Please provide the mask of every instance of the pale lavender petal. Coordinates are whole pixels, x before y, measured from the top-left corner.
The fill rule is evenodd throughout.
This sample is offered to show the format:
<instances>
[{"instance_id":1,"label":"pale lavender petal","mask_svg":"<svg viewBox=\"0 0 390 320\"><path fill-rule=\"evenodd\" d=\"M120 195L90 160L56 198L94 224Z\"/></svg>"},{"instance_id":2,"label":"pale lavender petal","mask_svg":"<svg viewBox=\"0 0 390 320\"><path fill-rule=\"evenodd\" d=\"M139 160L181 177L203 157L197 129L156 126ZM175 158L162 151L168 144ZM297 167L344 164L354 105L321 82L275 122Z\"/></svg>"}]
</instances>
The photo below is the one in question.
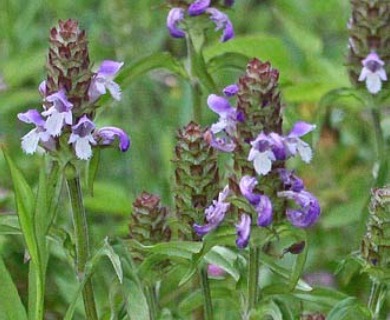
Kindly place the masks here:
<instances>
[{"instance_id":1,"label":"pale lavender petal","mask_svg":"<svg viewBox=\"0 0 390 320\"><path fill-rule=\"evenodd\" d=\"M238 93L239 89L238 85L237 84L233 84L228 86L223 89L223 92L225 96L230 97L234 96Z\"/></svg>"},{"instance_id":2,"label":"pale lavender petal","mask_svg":"<svg viewBox=\"0 0 390 320\"><path fill-rule=\"evenodd\" d=\"M210 5L211 0L196 0L189 6L188 10L188 14L191 16L196 16L201 14L205 12L206 10Z\"/></svg>"},{"instance_id":3,"label":"pale lavender petal","mask_svg":"<svg viewBox=\"0 0 390 320\"><path fill-rule=\"evenodd\" d=\"M110 60L104 60L101 64L98 70L98 75L99 75L105 78L114 78L124 64L123 62L119 62Z\"/></svg>"},{"instance_id":4,"label":"pale lavender petal","mask_svg":"<svg viewBox=\"0 0 390 320\"><path fill-rule=\"evenodd\" d=\"M96 139L98 140L98 144L101 145L105 146L112 145L117 138L119 141L119 149L123 152L127 151L129 149L130 145L130 140L128 136L125 132L125 131L119 128L115 127L105 127L98 129L96 133Z\"/></svg>"},{"instance_id":5,"label":"pale lavender petal","mask_svg":"<svg viewBox=\"0 0 390 320\"><path fill-rule=\"evenodd\" d=\"M278 169L279 176L283 184L286 191L290 190L295 192L299 192L303 190L304 189L304 185L303 180L296 176L292 171L285 169L280 168L282 169Z\"/></svg>"},{"instance_id":6,"label":"pale lavender petal","mask_svg":"<svg viewBox=\"0 0 390 320\"><path fill-rule=\"evenodd\" d=\"M49 102L53 103L53 107L57 109L57 111L61 113L70 111L73 106L73 105L67 98L64 90L60 90L48 96L47 96L45 100Z\"/></svg>"},{"instance_id":7,"label":"pale lavender petal","mask_svg":"<svg viewBox=\"0 0 390 320\"><path fill-rule=\"evenodd\" d=\"M234 33L233 26L227 15L215 8L209 8L205 11L210 14L210 19L214 22L216 26L216 30L220 30L223 29L223 33L221 38L220 41L223 42L227 41L234 37Z\"/></svg>"},{"instance_id":8,"label":"pale lavender petal","mask_svg":"<svg viewBox=\"0 0 390 320\"><path fill-rule=\"evenodd\" d=\"M250 237L251 225L251 218L250 216L246 214L242 214L241 217L239 224L236 225L236 229L237 235L236 243L237 247L242 249L246 247L248 245Z\"/></svg>"},{"instance_id":9,"label":"pale lavender petal","mask_svg":"<svg viewBox=\"0 0 390 320\"><path fill-rule=\"evenodd\" d=\"M258 204L261 198L261 196L262 195L253 193L254 188L255 188L258 183L257 179L253 177L247 175L242 177L239 183L239 187L242 195L253 205Z\"/></svg>"},{"instance_id":10,"label":"pale lavender petal","mask_svg":"<svg viewBox=\"0 0 390 320\"><path fill-rule=\"evenodd\" d=\"M260 201L256 206L255 209L258 214L258 218L257 222L258 226L265 227L269 226L272 223L273 213L272 203L268 196L264 195L262 195Z\"/></svg>"},{"instance_id":11,"label":"pale lavender petal","mask_svg":"<svg viewBox=\"0 0 390 320\"><path fill-rule=\"evenodd\" d=\"M85 114L78 122L76 125L72 126L72 133L79 136L80 137L85 137L91 134L92 132L95 128L95 125Z\"/></svg>"},{"instance_id":12,"label":"pale lavender petal","mask_svg":"<svg viewBox=\"0 0 390 320\"><path fill-rule=\"evenodd\" d=\"M185 32L178 27L179 23L184 20L184 12L185 12L183 8L172 8L169 12L167 17L167 21L166 23L169 33L170 31L171 36L177 38L181 38L185 37Z\"/></svg>"},{"instance_id":13,"label":"pale lavender petal","mask_svg":"<svg viewBox=\"0 0 390 320\"><path fill-rule=\"evenodd\" d=\"M45 122L41 116L41 114L35 109L31 109L23 113L19 113L17 116L20 121L30 124L33 124L37 126L43 127L45 123Z\"/></svg>"},{"instance_id":14,"label":"pale lavender petal","mask_svg":"<svg viewBox=\"0 0 390 320\"><path fill-rule=\"evenodd\" d=\"M227 99L224 98L214 94L210 94L207 100L207 103L210 109L214 112L220 115L222 115L231 112L231 110L235 111L234 110Z\"/></svg>"},{"instance_id":15,"label":"pale lavender petal","mask_svg":"<svg viewBox=\"0 0 390 320\"><path fill-rule=\"evenodd\" d=\"M292 129L288 135L288 137L299 137L303 136L312 131L316 128L316 125L314 125L307 123L303 121L299 121L295 123Z\"/></svg>"},{"instance_id":16,"label":"pale lavender petal","mask_svg":"<svg viewBox=\"0 0 390 320\"><path fill-rule=\"evenodd\" d=\"M39 92L43 98L44 97L46 96L46 82L45 80L41 82L38 88Z\"/></svg>"}]
</instances>

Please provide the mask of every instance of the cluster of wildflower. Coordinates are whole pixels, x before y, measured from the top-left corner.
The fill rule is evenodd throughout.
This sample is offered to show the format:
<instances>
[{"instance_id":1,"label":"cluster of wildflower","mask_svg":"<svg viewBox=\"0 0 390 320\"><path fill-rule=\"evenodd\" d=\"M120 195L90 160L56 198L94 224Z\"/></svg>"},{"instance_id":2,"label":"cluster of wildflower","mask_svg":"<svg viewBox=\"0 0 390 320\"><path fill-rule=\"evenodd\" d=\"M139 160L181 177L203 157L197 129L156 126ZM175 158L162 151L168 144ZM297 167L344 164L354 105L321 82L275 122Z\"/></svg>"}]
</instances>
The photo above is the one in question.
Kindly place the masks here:
<instances>
[{"instance_id":1,"label":"cluster of wildflower","mask_svg":"<svg viewBox=\"0 0 390 320\"><path fill-rule=\"evenodd\" d=\"M237 180L239 196L243 196L252 208L253 214L257 214L257 227L268 227L274 221L278 222L283 221L284 216L297 228L306 228L312 226L317 220L320 214L320 207L318 201L312 194L305 190L303 181L291 171L285 168L286 160L298 155L306 162L310 162L312 155L311 147L300 138L315 129L315 125L300 121L296 123L288 134L282 135L281 125L280 102L278 98L273 100L275 105L270 104L265 101L266 96L269 102L271 97L278 97L276 90L277 71L271 68L269 64L255 59L248 64L247 74L241 78L238 85L234 84L224 89L224 97L213 94L208 97L208 107L219 115L219 121L211 126L209 132L204 137L213 147L221 151L235 154L236 150L244 151L246 155L246 166L250 165L252 170L234 170L242 176ZM227 185L212 204L205 211L205 225L194 224L194 229L197 234L203 236L218 227L222 222L231 205L229 201L229 196L237 192ZM240 210L241 214L239 222L236 226L237 236L236 245L242 249L248 245L253 217L250 213ZM241 135L240 127L245 126L248 121L253 122L250 110L254 105L239 105L249 100L256 101L257 115L257 121L261 122L262 130L255 135L251 133L249 138ZM277 206L272 205L282 199L282 205L277 208L278 211L283 211L281 219L275 219L275 211ZM233 108L228 99L238 94L238 108ZM286 208L286 200L293 200L296 205L292 208ZM271 186L262 188L258 181ZM254 84L253 79L257 79Z\"/></svg>"},{"instance_id":2,"label":"cluster of wildflower","mask_svg":"<svg viewBox=\"0 0 390 320\"><path fill-rule=\"evenodd\" d=\"M387 74L385 65L388 65L390 57L390 48L388 39L388 35L390 31L390 5L388 1L374 0L351 0L352 15L348 24L348 28L350 33L349 44L348 65L350 78L353 84L358 86L360 82L365 82L367 90L372 94L376 94L381 91L383 81L387 81Z\"/></svg>"},{"instance_id":3,"label":"cluster of wildflower","mask_svg":"<svg viewBox=\"0 0 390 320\"><path fill-rule=\"evenodd\" d=\"M198 16L204 14L208 14L216 26L216 30L222 30L221 42L227 41L234 37L234 32L232 23L227 15L211 5L213 1L209 0L195 0L190 4L184 3L180 4L176 7L173 7L169 12L167 18L167 27L172 37L179 38L185 37L185 27L184 22L187 15L190 17ZM230 7L234 4L234 0L223 0L223 6Z\"/></svg>"},{"instance_id":4,"label":"cluster of wildflower","mask_svg":"<svg viewBox=\"0 0 390 320\"><path fill-rule=\"evenodd\" d=\"M109 60L103 61L96 73L91 72L90 68L89 57L85 32L80 30L76 21L75 20L60 21L58 27L52 29L50 33L50 47L47 64L47 78L39 85L39 91L43 99L43 108L42 113L35 109L31 109L26 112L18 114L19 120L36 126L22 138L22 149L28 154L33 154L39 149L55 154L59 149L64 150L64 146L72 145L77 159L86 160L91 159L93 146L111 146L118 138L120 150L124 152L130 147L130 141L126 133L121 129L114 127L103 127L97 130L93 121L97 108L96 103L101 95L105 94L107 89L115 100L120 100L121 93L119 86L113 79L124 63Z\"/></svg>"}]
</instances>

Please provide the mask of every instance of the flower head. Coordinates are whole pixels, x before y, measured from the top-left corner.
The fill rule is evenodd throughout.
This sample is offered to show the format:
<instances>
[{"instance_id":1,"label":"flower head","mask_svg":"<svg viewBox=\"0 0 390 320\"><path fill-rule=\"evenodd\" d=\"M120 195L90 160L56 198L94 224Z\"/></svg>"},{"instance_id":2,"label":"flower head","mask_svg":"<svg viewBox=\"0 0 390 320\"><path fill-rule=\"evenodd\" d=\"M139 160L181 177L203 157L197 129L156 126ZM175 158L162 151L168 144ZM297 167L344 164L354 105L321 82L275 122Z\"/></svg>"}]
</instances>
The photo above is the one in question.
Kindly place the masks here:
<instances>
[{"instance_id":1,"label":"flower head","mask_svg":"<svg viewBox=\"0 0 390 320\"><path fill-rule=\"evenodd\" d=\"M248 245L250 237L251 225L251 220L250 216L246 214L242 214L240 220L239 224L236 225L236 229L237 235L236 243L238 248L244 248Z\"/></svg>"},{"instance_id":2,"label":"flower head","mask_svg":"<svg viewBox=\"0 0 390 320\"><path fill-rule=\"evenodd\" d=\"M221 42L225 42L233 38L234 37L234 33L233 26L228 16L217 9L215 8L209 8L205 10L210 15L210 19L214 22L216 26L216 30L220 30L223 29L223 33L220 39Z\"/></svg>"},{"instance_id":3,"label":"flower head","mask_svg":"<svg viewBox=\"0 0 390 320\"><path fill-rule=\"evenodd\" d=\"M194 230L198 235L202 236L217 228L224 218L226 213L230 206L230 203L226 202L225 201L230 192L229 186L226 186L223 191L219 193L218 200L213 200L213 204L208 207L205 211L205 216L206 224L202 226L197 224L193 225Z\"/></svg>"},{"instance_id":4,"label":"flower head","mask_svg":"<svg viewBox=\"0 0 390 320\"><path fill-rule=\"evenodd\" d=\"M95 137L99 145L107 146L113 144L116 138L119 140L119 149L123 152L127 151L129 149L130 145L130 140L127 134L121 129L114 127L105 127L98 129L95 134Z\"/></svg>"},{"instance_id":5,"label":"flower head","mask_svg":"<svg viewBox=\"0 0 390 320\"><path fill-rule=\"evenodd\" d=\"M241 120L240 114L236 110L236 109L231 106L228 100L223 97L218 96L214 94L210 94L207 100L207 103L210 109L219 115L219 121L211 126L211 130L214 134L225 130L228 134L232 135L236 131L236 127L237 121Z\"/></svg>"},{"instance_id":6,"label":"flower head","mask_svg":"<svg viewBox=\"0 0 390 320\"><path fill-rule=\"evenodd\" d=\"M196 16L201 14L205 12L208 7L210 6L211 0L196 0L189 6L188 10L188 14L191 16Z\"/></svg>"},{"instance_id":7,"label":"flower head","mask_svg":"<svg viewBox=\"0 0 390 320\"><path fill-rule=\"evenodd\" d=\"M46 97L45 101L52 103L51 107L41 114L48 117L44 126L46 130L51 136L55 137L60 135L65 124L72 125L72 111L73 103L69 102L65 94L65 90L61 90Z\"/></svg>"},{"instance_id":8,"label":"flower head","mask_svg":"<svg viewBox=\"0 0 390 320\"><path fill-rule=\"evenodd\" d=\"M223 89L223 92L225 96L230 97L234 96L238 93L239 89L238 85L237 84L233 84L228 86Z\"/></svg>"},{"instance_id":9,"label":"flower head","mask_svg":"<svg viewBox=\"0 0 390 320\"><path fill-rule=\"evenodd\" d=\"M296 192L300 192L304 189L304 185L303 180L296 176L292 171L283 168L279 168L281 169L278 169L279 176L283 184L286 191L289 190Z\"/></svg>"},{"instance_id":10,"label":"flower head","mask_svg":"<svg viewBox=\"0 0 390 320\"><path fill-rule=\"evenodd\" d=\"M113 98L118 101L120 100L121 96L121 91L119 86L116 82L112 81L124 63L123 62L119 62L108 60L104 60L100 66L97 72L92 79L91 84L89 90L89 96L91 101L95 101L108 90Z\"/></svg>"},{"instance_id":11,"label":"flower head","mask_svg":"<svg viewBox=\"0 0 390 320\"><path fill-rule=\"evenodd\" d=\"M38 147L39 140L45 141L49 140L50 136L44 128L45 122L38 111L35 109L31 109L24 113L20 113L17 115L19 120L26 123L31 124L35 124L33 125L37 126L24 136L23 135L21 144L23 151L27 154L31 154L35 153Z\"/></svg>"},{"instance_id":12,"label":"flower head","mask_svg":"<svg viewBox=\"0 0 390 320\"><path fill-rule=\"evenodd\" d=\"M285 140L286 145L290 156L294 156L298 153L304 162L309 163L312 158L312 152L311 148L307 143L300 139L300 137L314 130L317 126L302 121L298 121L294 126L290 132L287 136Z\"/></svg>"},{"instance_id":13,"label":"flower head","mask_svg":"<svg viewBox=\"0 0 390 320\"><path fill-rule=\"evenodd\" d=\"M381 90L382 86L382 81L387 81L387 76L386 72L384 68L384 63L375 52L371 52L362 62L363 67L358 80L366 82L366 86L368 91L373 94L377 94Z\"/></svg>"},{"instance_id":14,"label":"flower head","mask_svg":"<svg viewBox=\"0 0 390 320\"><path fill-rule=\"evenodd\" d=\"M287 209L286 215L288 219L295 227L302 228L306 228L312 226L318 219L321 212L320 206L317 198L310 193L304 190L299 192L289 191L278 192L278 197L284 197L288 199L294 200L296 204L301 208L299 209Z\"/></svg>"},{"instance_id":15,"label":"flower head","mask_svg":"<svg viewBox=\"0 0 390 320\"><path fill-rule=\"evenodd\" d=\"M181 38L185 37L185 32L178 27L179 23L184 20L184 14L185 12L183 8L172 8L169 12L167 17L167 21L166 23L168 30L172 37L177 38Z\"/></svg>"},{"instance_id":16,"label":"flower head","mask_svg":"<svg viewBox=\"0 0 390 320\"><path fill-rule=\"evenodd\" d=\"M95 128L94 124L85 114L74 127L72 125L72 132L69 139L68 143L73 144L75 151L77 157L82 160L87 160L91 158L92 154L92 149L91 144L96 144L96 142L92 135L92 133Z\"/></svg>"}]
</instances>

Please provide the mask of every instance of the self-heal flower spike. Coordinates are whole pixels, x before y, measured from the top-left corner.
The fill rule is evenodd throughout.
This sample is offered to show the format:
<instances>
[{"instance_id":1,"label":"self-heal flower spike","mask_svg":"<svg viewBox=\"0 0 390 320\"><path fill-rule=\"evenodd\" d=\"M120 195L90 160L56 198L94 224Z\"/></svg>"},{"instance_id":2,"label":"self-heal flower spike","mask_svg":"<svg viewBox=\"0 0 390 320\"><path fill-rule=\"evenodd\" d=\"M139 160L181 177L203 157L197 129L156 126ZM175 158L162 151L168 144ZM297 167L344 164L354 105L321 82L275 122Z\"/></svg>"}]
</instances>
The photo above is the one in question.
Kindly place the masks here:
<instances>
[{"instance_id":1,"label":"self-heal flower spike","mask_svg":"<svg viewBox=\"0 0 390 320\"><path fill-rule=\"evenodd\" d=\"M97 141L98 145L107 146L112 145L117 137L118 141L119 139L119 148L122 152L126 152L129 149L130 145L130 140L127 134L121 129L114 127L104 127L99 129L98 129L94 135Z\"/></svg>"},{"instance_id":2,"label":"self-heal flower spike","mask_svg":"<svg viewBox=\"0 0 390 320\"><path fill-rule=\"evenodd\" d=\"M208 7L210 6L211 0L196 0L189 6L188 10L188 14L191 16L196 16L201 14L205 12Z\"/></svg>"},{"instance_id":3,"label":"self-heal flower spike","mask_svg":"<svg viewBox=\"0 0 390 320\"><path fill-rule=\"evenodd\" d=\"M51 136L55 137L60 135L65 124L72 125L72 111L73 103L69 102L65 94L65 90L61 90L46 97L45 101L52 103L52 106L41 114L48 117L44 126L47 131Z\"/></svg>"},{"instance_id":4,"label":"self-heal flower spike","mask_svg":"<svg viewBox=\"0 0 390 320\"><path fill-rule=\"evenodd\" d=\"M167 17L167 21L166 23L168 30L172 37L177 38L181 38L185 37L185 32L181 29L179 28L178 24L184 20L184 14L185 12L183 8L172 8L169 12Z\"/></svg>"},{"instance_id":5,"label":"self-heal flower spike","mask_svg":"<svg viewBox=\"0 0 390 320\"><path fill-rule=\"evenodd\" d=\"M284 197L288 199L294 200L296 204L301 208L299 209L287 209L286 214L288 219L294 227L303 228L307 228L313 225L318 219L320 215L321 211L319 203L316 197L315 197L310 193L304 190L300 192L288 191L278 192L278 197Z\"/></svg>"},{"instance_id":6,"label":"self-heal flower spike","mask_svg":"<svg viewBox=\"0 0 390 320\"><path fill-rule=\"evenodd\" d=\"M217 9L215 8L210 8L206 9L206 11L210 15L210 19L215 23L216 27L216 31L223 29L223 33L220 39L221 42L225 42L233 38L234 36L234 31L233 26L228 16Z\"/></svg>"},{"instance_id":7,"label":"self-heal flower spike","mask_svg":"<svg viewBox=\"0 0 390 320\"><path fill-rule=\"evenodd\" d=\"M118 101L120 100L121 96L121 91L119 85L115 82L113 80L120 69L124 64L123 62L119 62L108 60L104 60L100 66L96 75L92 78L91 85L89 89L89 95L91 101L95 101L108 90L113 98Z\"/></svg>"},{"instance_id":8,"label":"self-heal flower spike","mask_svg":"<svg viewBox=\"0 0 390 320\"><path fill-rule=\"evenodd\" d=\"M96 143L95 139L93 138L92 133L95 128L94 124L85 114L73 128L72 126L72 132L69 139L68 143L73 144L77 158L83 160L87 160L91 158L92 154L92 149L91 144L95 145Z\"/></svg>"},{"instance_id":9,"label":"self-heal flower spike","mask_svg":"<svg viewBox=\"0 0 390 320\"><path fill-rule=\"evenodd\" d=\"M382 81L387 81L387 77L386 72L384 68L384 63L375 52L371 52L362 62L363 67L358 80L361 81L365 81L367 90L373 94L377 94L381 90L382 86Z\"/></svg>"},{"instance_id":10,"label":"self-heal flower spike","mask_svg":"<svg viewBox=\"0 0 390 320\"><path fill-rule=\"evenodd\" d=\"M31 154L35 153L38 147L39 140L45 141L49 141L50 135L46 132L44 128L45 122L38 111L34 109L31 109L26 112L18 114L18 119L23 122L29 124L33 124L37 126L24 136L22 138L22 143L21 141L22 148L26 154Z\"/></svg>"},{"instance_id":11,"label":"self-heal flower spike","mask_svg":"<svg viewBox=\"0 0 390 320\"><path fill-rule=\"evenodd\" d=\"M213 200L213 204L208 207L205 211L205 216L206 224L202 226L198 224L193 225L194 230L200 237L208 233L218 227L220 223L224 220L225 215L231 204L225 201L228 196L230 192L229 188L227 185L220 194L219 192L218 200Z\"/></svg>"},{"instance_id":12,"label":"self-heal flower spike","mask_svg":"<svg viewBox=\"0 0 390 320\"><path fill-rule=\"evenodd\" d=\"M251 225L251 218L250 216L246 214L242 214L240 220L239 224L236 225L237 236L236 243L237 247L242 249L246 247L248 245L250 237Z\"/></svg>"}]
</instances>

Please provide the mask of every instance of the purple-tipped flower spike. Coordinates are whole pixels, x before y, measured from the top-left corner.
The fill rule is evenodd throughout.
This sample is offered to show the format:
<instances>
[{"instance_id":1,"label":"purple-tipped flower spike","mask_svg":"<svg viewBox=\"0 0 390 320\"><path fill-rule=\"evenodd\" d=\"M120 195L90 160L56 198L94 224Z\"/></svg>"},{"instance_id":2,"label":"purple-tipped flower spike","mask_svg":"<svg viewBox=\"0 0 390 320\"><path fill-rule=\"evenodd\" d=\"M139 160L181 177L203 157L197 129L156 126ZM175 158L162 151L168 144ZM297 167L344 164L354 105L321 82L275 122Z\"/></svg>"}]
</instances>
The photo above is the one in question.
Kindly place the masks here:
<instances>
[{"instance_id":1,"label":"purple-tipped flower spike","mask_svg":"<svg viewBox=\"0 0 390 320\"><path fill-rule=\"evenodd\" d=\"M168 30L172 37L177 38L181 38L185 37L185 32L178 27L179 23L184 20L184 14L185 12L183 8L172 8L169 12L167 17L167 21L166 23Z\"/></svg>"},{"instance_id":2,"label":"purple-tipped flower spike","mask_svg":"<svg viewBox=\"0 0 390 320\"><path fill-rule=\"evenodd\" d=\"M48 117L44 126L46 130L51 136L55 137L60 135L63 127L65 124L72 125L72 111L73 103L69 102L65 94L65 90L61 90L46 97L45 101L52 103L52 106L41 114Z\"/></svg>"},{"instance_id":3,"label":"purple-tipped flower spike","mask_svg":"<svg viewBox=\"0 0 390 320\"><path fill-rule=\"evenodd\" d=\"M73 144L75 151L77 157L82 160L86 160L90 159L92 155L92 151L91 144L96 144L96 142L92 135L92 131L96 128L94 124L85 114L74 127L72 125L72 132L69 139L68 143Z\"/></svg>"},{"instance_id":4,"label":"purple-tipped flower spike","mask_svg":"<svg viewBox=\"0 0 390 320\"><path fill-rule=\"evenodd\" d=\"M241 249L245 248L248 245L250 237L251 225L251 220L250 216L246 214L242 214L240 220L239 224L236 225L237 236L236 243L237 247Z\"/></svg>"},{"instance_id":5,"label":"purple-tipped flower spike","mask_svg":"<svg viewBox=\"0 0 390 320\"><path fill-rule=\"evenodd\" d=\"M98 129L95 134L95 137L99 145L108 146L113 144L116 138L119 140L119 149L123 152L127 151L129 149L130 145L130 140L127 134L121 129L114 127L105 127Z\"/></svg>"},{"instance_id":6,"label":"purple-tipped flower spike","mask_svg":"<svg viewBox=\"0 0 390 320\"><path fill-rule=\"evenodd\" d=\"M225 201L231 191L227 185L221 193L219 193L218 200L213 200L213 204L208 207L205 211L206 224L202 226L197 224L193 224L194 231L200 236L202 236L217 228L224 218L226 213L230 206L230 203L226 202Z\"/></svg>"},{"instance_id":7,"label":"purple-tipped flower spike","mask_svg":"<svg viewBox=\"0 0 390 320\"><path fill-rule=\"evenodd\" d=\"M224 95L228 97L232 97L236 95L238 93L239 89L238 85L237 84L234 84L230 85L224 88L223 91Z\"/></svg>"},{"instance_id":8,"label":"purple-tipped flower spike","mask_svg":"<svg viewBox=\"0 0 390 320\"><path fill-rule=\"evenodd\" d=\"M362 62L363 67L361 71L360 75L358 79L360 81L365 81L367 89L371 94L377 94L381 90L382 86L382 81L387 81L387 76L386 72L384 68L384 63L375 52L371 52Z\"/></svg>"},{"instance_id":9,"label":"purple-tipped flower spike","mask_svg":"<svg viewBox=\"0 0 390 320\"><path fill-rule=\"evenodd\" d=\"M234 31L233 26L228 16L217 9L215 8L209 8L205 10L210 15L210 19L214 22L216 26L216 30L218 30L223 29L223 33L220 39L221 42L225 42L233 38L234 36Z\"/></svg>"},{"instance_id":10,"label":"purple-tipped flower spike","mask_svg":"<svg viewBox=\"0 0 390 320\"><path fill-rule=\"evenodd\" d=\"M301 157L304 162L309 163L312 158L312 151L310 146L305 142L300 139L301 136L305 135L310 132L316 128L316 126L302 121L298 121L294 126L288 135L285 140L286 145L290 155L294 156L298 153Z\"/></svg>"},{"instance_id":11,"label":"purple-tipped flower spike","mask_svg":"<svg viewBox=\"0 0 390 320\"><path fill-rule=\"evenodd\" d=\"M35 153L38 147L39 140L45 141L49 141L50 135L46 132L44 128L45 122L38 111L34 109L31 109L24 113L20 113L17 115L19 120L26 123L31 124L35 124L33 125L37 126L24 136L23 135L21 144L22 148L26 154L31 154Z\"/></svg>"},{"instance_id":12,"label":"purple-tipped flower spike","mask_svg":"<svg viewBox=\"0 0 390 320\"><path fill-rule=\"evenodd\" d=\"M208 7L210 6L211 0L196 0L189 6L188 10L188 14L191 16L196 16L201 14L205 12Z\"/></svg>"},{"instance_id":13,"label":"purple-tipped flower spike","mask_svg":"<svg viewBox=\"0 0 390 320\"><path fill-rule=\"evenodd\" d=\"M316 197L314 197L310 192L304 191L298 192L288 191L278 192L278 196L287 198L295 201L297 205L301 207L301 210L293 209L287 209L286 215L288 219L295 227L302 228L307 228L313 225L318 219L321 211L319 203Z\"/></svg>"},{"instance_id":14,"label":"purple-tipped flower spike","mask_svg":"<svg viewBox=\"0 0 390 320\"><path fill-rule=\"evenodd\" d=\"M261 196L262 195L253 193L254 188L255 188L258 183L257 179L253 177L249 176L246 175L241 178L239 185L240 190L242 195L253 205L257 205L260 201Z\"/></svg>"},{"instance_id":15,"label":"purple-tipped flower spike","mask_svg":"<svg viewBox=\"0 0 390 320\"><path fill-rule=\"evenodd\" d=\"M257 211L258 216L257 225L261 227L265 227L269 226L272 222L273 216L273 212L272 203L268 196L264 195L262 195L259 202L255 207L256 213Z\"/></svg>"},{"instance_id":16,"label":"purple-tipped flower spike","mask_svg":"<svg viewBox=\"0 0 390 320\"><path fill-rule=\"evenodd\" d=\"M279 176L284 186L284 189L287 191L292 190L290 191L298 192L302 191L304 189L304 185L303 180L296 176L292 171L282 168L278 170Z\"/></svg>"},{"instance_id":17,"label":"purple-tipped flower spike","mask_svg":"<svg viewBox=\"0 0 390 320\"><path fill-rule=\"evenodd\" d=\"M89 96L91 101L95 101L108 90L113 98L118 101L120 100L121 96L121 91L119 86L116 82L112 81L124 63L123 62L119 62L108 60L104 60L100 66L97 73L93 78L89 90Z\"/></svg>"}]
</instances>

